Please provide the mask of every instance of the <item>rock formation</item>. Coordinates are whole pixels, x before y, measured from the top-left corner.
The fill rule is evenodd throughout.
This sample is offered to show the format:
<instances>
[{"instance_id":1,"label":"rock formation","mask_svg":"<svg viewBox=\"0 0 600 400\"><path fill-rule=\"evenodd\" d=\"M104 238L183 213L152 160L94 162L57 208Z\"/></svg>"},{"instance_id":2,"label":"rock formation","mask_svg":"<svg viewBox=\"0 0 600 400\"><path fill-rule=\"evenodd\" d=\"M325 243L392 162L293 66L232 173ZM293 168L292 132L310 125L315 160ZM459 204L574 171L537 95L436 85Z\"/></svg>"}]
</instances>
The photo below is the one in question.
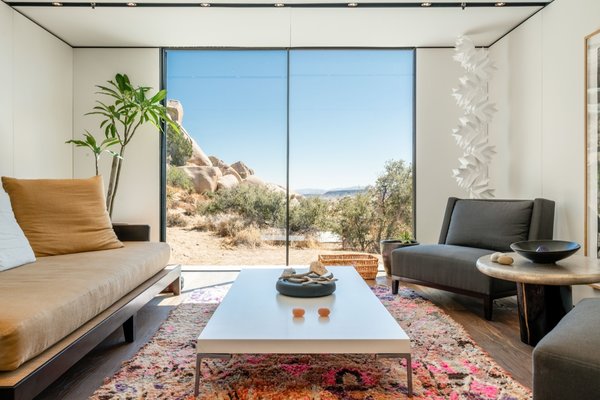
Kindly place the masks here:
<instances>
[{"instance_id":1,"label":"rock formation","mask_svg":"<svg viewBox=\"0 0 600 400\"><path fill-rule=\"evenodd\" d=\"M239 175L242 179L246 179L249 175L254 175L254 171L249 168L246 164L241 161L239 161L231 165L231 168L235 170Z\"/></svg>"},{"instance_id":2,"label":"rock formation","mask_svg":"<svg viewBox=\"0 0 600 400\"><path fill-rule=\"evenodd\" d=\"M225 175L218 179L217 186L217 190L227 189L231 189L239 185L239 182L235 176L231 175Z\"/></svg>"},{"instance_id":3,"label":"rock formation","mask_svg":"<svg viewBox=\"0 0 600 400\"><path fill-rule=\"evenodd\" d=\"M286 189L279 185L272 183L268 183L254 175L254 170L248 166L242 161L237 161L230 165L214 155L208 156L189 133L182 126L184 113L182 104L177 100L168 100L167 110L172 119L178 124L181 129L182 134L192 143L192 155L185 166L177 167L184 171L189 176L193 183L195 191L200 194L212 193L219 190L230 189L242 184L262 187L276 193L286 194ZM302 197L292 192L291 198Z\"/></svg>"},{"instance_id":4,"label":"rock formation","mask_svg":"<svg viewBox=\"0 0 600 400\"><path fill-rule=\"evenodd\" d=\"M188 163L194 164L200 166L207 166L212 167L213 165L209 158L198 145L195 140L188 135L192 141L192 155ZM187 134L187 132L184 133Z\"/></svg>"},{"instance_id":5,"label":"rock formation","mask_svg":"<svg viewBox=\"0 0 600 400\"><path fill-rule=\"evenodd\" d=\"M187 166L177 167L181 169L189 176L193 183L195 191L200 194L205 193L211 193L217 190L218 182L222 175L220 169L216 167L191 165L185 165Z\"/></svg>"}]
</instances>

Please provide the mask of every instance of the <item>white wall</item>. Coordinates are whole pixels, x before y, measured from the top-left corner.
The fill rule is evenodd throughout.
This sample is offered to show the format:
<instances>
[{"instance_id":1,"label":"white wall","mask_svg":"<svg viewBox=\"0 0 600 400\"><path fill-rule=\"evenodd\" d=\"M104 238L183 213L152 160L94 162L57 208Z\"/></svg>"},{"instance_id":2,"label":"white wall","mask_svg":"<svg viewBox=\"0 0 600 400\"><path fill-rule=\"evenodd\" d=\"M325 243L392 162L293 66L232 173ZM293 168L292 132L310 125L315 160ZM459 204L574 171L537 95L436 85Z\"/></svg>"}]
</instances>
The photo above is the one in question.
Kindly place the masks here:
<instances>
[{"instance_id":1,"label":"white wall","mask_svg":"<svg viewBox=\"0 0 600 400\"><path fill-rule=\"evenodd\" d=\"M2 92L0 99L0 175L16 176L22 178L59 178L72 177L72 148L64 142L72 137L72 48L56 38L0 1L0 85Z\"/></svg>"},{"instance_id":2,"label":"white wall","mask_svg":"<svg viewBox=\"0 0 600 400\"><path fill-rule=\"evenodd\" d=\"M457 126L461 112L452 96L452 88L457 86L458 78L464 73L459 64L452 59L454 49L417 49L416 80L416 203L417 240L422 243L437 243L448 197L452 196L465 197L466 193L460 190L452 175L452 169L458 167L458 157L462 154L451 134L453 128Z\"/></svg>"},{"instance_id":3,"label":"white wall","mask_svg":"<svg viewBox=\"0 0 600 400\"><path fill-rule=\"evenodd\" d=\"M74 49L74 96L73 127L74 135L77 139L87 130L101 138L103 134L99 129L99 119L95 116L85 116L94 106L99 97L95 94L96 90L95 85L105 85L107 80L114 79L115 73L126 73L135 85L149 86L157 90L160 84L159 49ZM160 173L159 132L150 127L142 127L138 132L126 149L120 183L115 202L115 207L112 220L116 222L139 223L150 224L152 240L158 240L160 231ZM76 149L74 153L74 177L88 177L94 174L94 162L90 153L81 149ZM101 161L101 172L106 183L110 173L110 157L106 156Z\"/></svg>"},{"instance_id":4,"label":"white wall","mask_svg":"<svg viewBox=\"0 0 600 400\"><path fill-rule=\"evenodd\" d=\"M503 152L501 160L493 166L492 174L506 173L506 181L501 184L503 195L514 197L542 196L556 201L555 237L584 243L584 143L585 139L584 124L584 37L600 27L600 3L596 0L556 0L538 14L492 47L490 54L499 61L500 70L491 85L490 92L500 106L501 111L491 129L491 135L501 141ZM575 289L574 296L576 300L594 294L591 288L582 286Z\"/></svg>"}]
</instances>

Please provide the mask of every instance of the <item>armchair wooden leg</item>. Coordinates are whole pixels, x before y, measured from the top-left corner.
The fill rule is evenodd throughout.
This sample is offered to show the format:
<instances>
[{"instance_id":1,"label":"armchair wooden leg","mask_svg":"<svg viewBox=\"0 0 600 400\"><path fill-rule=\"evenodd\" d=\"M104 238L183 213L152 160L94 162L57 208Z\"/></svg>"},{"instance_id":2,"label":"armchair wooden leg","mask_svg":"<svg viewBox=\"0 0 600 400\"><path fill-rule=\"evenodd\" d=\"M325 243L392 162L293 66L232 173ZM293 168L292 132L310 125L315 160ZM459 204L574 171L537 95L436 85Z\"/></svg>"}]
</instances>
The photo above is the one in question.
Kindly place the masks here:
<instances>
[{"instance_id":1,"label":"armchair wooden leg","mask_svg":"<svg viewBox=\"0 0 600 400\"><path fill-rule=\"evenodd\" d=\"M392 294L397 294L399 289L399 279L396 279L392 278Z\"/></svg>"},{"instance_id":2,"label":"armchair wooden leg","mask_svg":"<svg viewBox=\"0 0 600 400\"><path fill-rule=\"evenodd\" d=\"M485 319L490 321L492 320L493 308L493 299L491 296L487 296L483 298L484 311L484 315Z\"/></svg>"}]
</instances>

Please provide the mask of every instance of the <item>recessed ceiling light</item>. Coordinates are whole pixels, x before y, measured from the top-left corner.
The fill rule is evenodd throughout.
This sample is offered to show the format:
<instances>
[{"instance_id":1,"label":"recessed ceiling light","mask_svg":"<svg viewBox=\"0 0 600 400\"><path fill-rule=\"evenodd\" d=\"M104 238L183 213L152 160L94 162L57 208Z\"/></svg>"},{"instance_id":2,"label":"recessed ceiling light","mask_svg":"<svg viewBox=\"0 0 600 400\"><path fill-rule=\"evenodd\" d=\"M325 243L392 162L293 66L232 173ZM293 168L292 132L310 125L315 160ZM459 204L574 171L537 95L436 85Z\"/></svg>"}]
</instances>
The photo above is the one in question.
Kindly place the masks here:
<instances>
[{"instance_id":1,"label":"recessed ceiling light","mask_svg":"<svg viewBox=\"0 0 600 400\"><path fill-rule=\"evenodd\" d=\"M274 6L277 7L283 7L286 5L283 3L275 3Z\"/></svg>"},{"instance_id":2,"label":"recessed ceiling light","mask_svg":"<svg viewBox=\"0 0 600 400\"><path fill-rule=\"evenodd\" d=\"M354 2L350 3L348 3L347 6L350 7L357 7L358 5L358 3Z\"/></svg>"},{"instance_id":3,"label":"recessed ceiling light","mask_svg":"<svg viewBox=\"0 0 600 400\"><path fill-rule=\"evenodd\" d=\"M132 7L136 7L138 4L134 2L129 2L128 1L127 6Z\"/></svg>"},{"instance_id":4,"label":"recessed ceiling light","mask_svg":"<svg viewBox=\"0 0 600 400\"><path fill-rule=\"evenodd\" d=\"M496 1L495 6L500 7L502 7L506 5L506 2L497 2Z\"/></svg>"},{"instance_id":5,"label":"recessed ceiling light","mask_svg":"<svg viewBox=\"0 0 600 400\"><path fill-rule=\"evenodd\" d=\"M63 6L63 3L59 2L53 2L52 5L58 7Z\"/></svg>"},{"instance_id":6,"label":"recessed ceiling light","mask_svg":"<svg viewBox=\"0 0 600 400\"><path fill-rule=\"evenodd\" d=\"M425 7L429 7L433 4L430 2L424 2L420 4L422 5L420 6Z\"/></svg>"},{"instance_id":7,"label":"recessed ceiling light","mask_svg":"<svg viewBox=\"0 0 600 400\"><path fill-rule=\"evenodd\" d=\"M201 3L200 6L203 7L209 7L212 5L209 3Z\"/></svg>"}]
</instances>

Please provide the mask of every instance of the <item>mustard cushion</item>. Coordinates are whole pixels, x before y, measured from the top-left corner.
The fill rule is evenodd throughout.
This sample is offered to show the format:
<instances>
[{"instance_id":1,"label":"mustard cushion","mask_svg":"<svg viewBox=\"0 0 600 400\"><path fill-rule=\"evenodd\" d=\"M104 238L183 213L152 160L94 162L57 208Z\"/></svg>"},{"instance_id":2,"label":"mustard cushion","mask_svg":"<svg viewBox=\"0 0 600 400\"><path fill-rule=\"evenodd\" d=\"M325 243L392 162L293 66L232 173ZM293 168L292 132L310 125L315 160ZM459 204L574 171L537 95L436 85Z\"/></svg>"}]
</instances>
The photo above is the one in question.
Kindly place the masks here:
<instances>
[{"instance_id":1,"label":"mustard cushion","mask_svg":"<svg viewBox=\"0 0 600 400\"><path fill-rule=\"evenodd\" d=\"M16 220L23 231L37 257L119 248L123 246L115 234L106 208L102 178L96 176L88 179L19 179L2 177L3 187L10 197Z\"/></svg>"}]
</instances>

